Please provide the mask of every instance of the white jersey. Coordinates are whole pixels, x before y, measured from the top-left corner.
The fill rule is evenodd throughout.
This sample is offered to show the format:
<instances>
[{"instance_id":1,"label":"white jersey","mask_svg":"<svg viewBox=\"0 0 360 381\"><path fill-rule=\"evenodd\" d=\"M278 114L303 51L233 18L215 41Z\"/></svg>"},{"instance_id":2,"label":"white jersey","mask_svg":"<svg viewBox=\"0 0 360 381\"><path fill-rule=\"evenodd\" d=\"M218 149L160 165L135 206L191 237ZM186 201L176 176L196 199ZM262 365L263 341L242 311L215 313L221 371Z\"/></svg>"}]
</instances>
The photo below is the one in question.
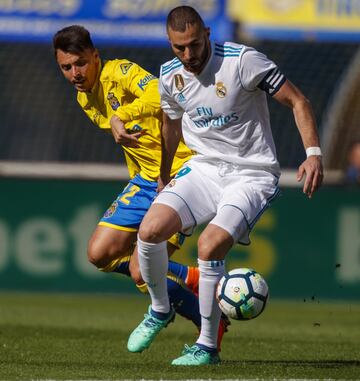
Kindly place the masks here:
<instances>
[{"instance_id":1,"label":"white jersey","mask_svg":"<svg viewBox=\"0 0 360 381\"><path fill-rule=\"evenodd\" d=\"M279 166L276 156L276 152L271 130L266 96L266 92L271 95L275 93L285 81L285 77L280 73L275 64L264 55L247 46L227 42L223 44L211 43L211 57L199 76L187 71L177 57L161 66L159 86L161 97L161 106L165 113L172 119L178 119L182 117L182 127L184 140L189 147L197 153L196 159L217 160L228 162L240 167L264 170L279 176Z\"/></svg>"}]
</instances>

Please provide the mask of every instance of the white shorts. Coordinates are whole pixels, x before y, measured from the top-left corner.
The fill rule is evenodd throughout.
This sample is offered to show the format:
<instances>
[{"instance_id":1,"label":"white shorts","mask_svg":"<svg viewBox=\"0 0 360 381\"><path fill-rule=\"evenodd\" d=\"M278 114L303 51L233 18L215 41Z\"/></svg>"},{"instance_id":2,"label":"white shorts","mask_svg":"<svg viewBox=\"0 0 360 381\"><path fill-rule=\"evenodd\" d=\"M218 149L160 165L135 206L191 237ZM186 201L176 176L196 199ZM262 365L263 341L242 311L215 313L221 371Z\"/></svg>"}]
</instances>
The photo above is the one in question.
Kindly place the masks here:
<instances>
[{"instance_id":1,"label":"white shorts","mask_svg":"<svg viewBox=\"0 0 360 381\"><path fill-rule=\"evenodd\" d=\"M264 170L250 169L243 169L229 163L219 162L212 163L199 160L191 159L182 168L175 177L156 198L154 202L167 205L176 211L180 216L185 234L192 230L197 225L204 223L209 223L217 225L226 231L234 238L234 242L238 242L246 245L250 243L249 235L253 227L264 211L279 194L278 177Z\"/></svg>"}]
</instances>

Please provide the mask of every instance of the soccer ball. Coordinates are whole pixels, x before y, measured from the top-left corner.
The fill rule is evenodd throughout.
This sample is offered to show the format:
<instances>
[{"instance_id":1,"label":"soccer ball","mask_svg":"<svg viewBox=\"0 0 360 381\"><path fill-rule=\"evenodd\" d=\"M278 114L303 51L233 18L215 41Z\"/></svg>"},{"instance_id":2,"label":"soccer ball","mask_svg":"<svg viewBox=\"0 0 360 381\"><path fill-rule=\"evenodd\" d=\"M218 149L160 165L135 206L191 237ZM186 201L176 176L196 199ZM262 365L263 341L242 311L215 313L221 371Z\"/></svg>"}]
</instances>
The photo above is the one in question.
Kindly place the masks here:
<instances>
[{"instance_id":1,"label":"soccer ball","mask_svg":"<svg viewBox=\"0 0 360 381\"><path fill-rule=\"evenodd\" d=\"M254 270L246 268L237 268L224 275L219 282L216 291L216 297L220 308L224 314L233 319L240 320L248 320L259 316L264 309L268 299L268 287L266 282L262 276Z\"/></svg>"}]
</instances>

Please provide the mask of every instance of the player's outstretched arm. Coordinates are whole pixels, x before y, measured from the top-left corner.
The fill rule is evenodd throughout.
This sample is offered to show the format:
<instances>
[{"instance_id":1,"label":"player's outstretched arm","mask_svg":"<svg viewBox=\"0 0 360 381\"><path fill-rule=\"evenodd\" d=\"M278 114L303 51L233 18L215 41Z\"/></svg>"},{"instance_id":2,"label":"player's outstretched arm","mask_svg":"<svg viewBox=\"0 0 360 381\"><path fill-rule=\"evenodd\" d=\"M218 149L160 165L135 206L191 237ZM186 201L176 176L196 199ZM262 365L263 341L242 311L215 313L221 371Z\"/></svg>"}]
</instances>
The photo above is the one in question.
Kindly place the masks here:
<instances>
[{"instance_id":1,"label":"player's outstretched arm","mask_svg":"<svg viewBox=\"0 0 360 381\"><path fill-rule=\"evenodd\" d=\"M162 145L162 155L160 171L160 175L158 181L158 193L162 190L170 180L171 176L170 176L173 159L175 155L177 149L182 135L181 126L181 122L182 118L178 119L172 119L163 111L163 124L161 129Z\"/></svg>"},{"instance_id":2,"label":"player's outstretched arm","mask_svg":"<svg viewBox=\"0 0 360 381\"><path fill-rule=\"evenodd\" d=\"M295 86L289 81L287 79L279 90L274 96L276 100L292 109L297 127L300 133L305 150L311 147L320 147L319 137L317 131L315 118L309 101L296 86ZM323 172L322 157L319 150L307 150L307 158L300 166L297 175L297 180L301 181L305 174L305 179L303 189L303 191L310 199L314 192L321 186L323 178Z\"/></svg>"}]
</instances>

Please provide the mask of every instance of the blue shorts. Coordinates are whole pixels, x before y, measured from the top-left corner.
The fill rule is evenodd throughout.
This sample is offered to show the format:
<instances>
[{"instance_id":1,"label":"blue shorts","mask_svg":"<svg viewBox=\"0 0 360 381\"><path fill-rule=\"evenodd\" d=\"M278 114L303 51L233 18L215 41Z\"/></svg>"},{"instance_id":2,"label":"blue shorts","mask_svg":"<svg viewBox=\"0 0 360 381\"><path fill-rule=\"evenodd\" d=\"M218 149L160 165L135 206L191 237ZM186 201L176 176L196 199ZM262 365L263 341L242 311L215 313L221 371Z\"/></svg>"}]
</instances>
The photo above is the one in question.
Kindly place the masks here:
<instances>
[{"instance_id":1,"label":"blue shorts","mask_svg":"<svg viewBox=\"0 0 360 381\"><path fill-rule=\"evenodd\" d=\"M146 213L150 207L153 201L158 194L156 191L157 187L157 182L147 180L143 179L140 175L136 175L128 184L111 205L100 220L99 225L108 227L119 230L131 232L137 232L140 225ZM181 246L184 240L184 236L179 232L168 240L177 247Z\"/></svg>"},{"instance_id":2,"label":"blue shorts","mask_svg":"<svg viewBox=\"0 0 360 381\"><path fill-rule=\"evenodd\" d=\"M133 179L131 179L127 185L108 209L100 221L100 225L113 227L128 231L137 231L144 216L150 207L157 194L156 190L157 188L157 182L145 180L140 175L136 175Z\"/></svg>"}]
</instances>

